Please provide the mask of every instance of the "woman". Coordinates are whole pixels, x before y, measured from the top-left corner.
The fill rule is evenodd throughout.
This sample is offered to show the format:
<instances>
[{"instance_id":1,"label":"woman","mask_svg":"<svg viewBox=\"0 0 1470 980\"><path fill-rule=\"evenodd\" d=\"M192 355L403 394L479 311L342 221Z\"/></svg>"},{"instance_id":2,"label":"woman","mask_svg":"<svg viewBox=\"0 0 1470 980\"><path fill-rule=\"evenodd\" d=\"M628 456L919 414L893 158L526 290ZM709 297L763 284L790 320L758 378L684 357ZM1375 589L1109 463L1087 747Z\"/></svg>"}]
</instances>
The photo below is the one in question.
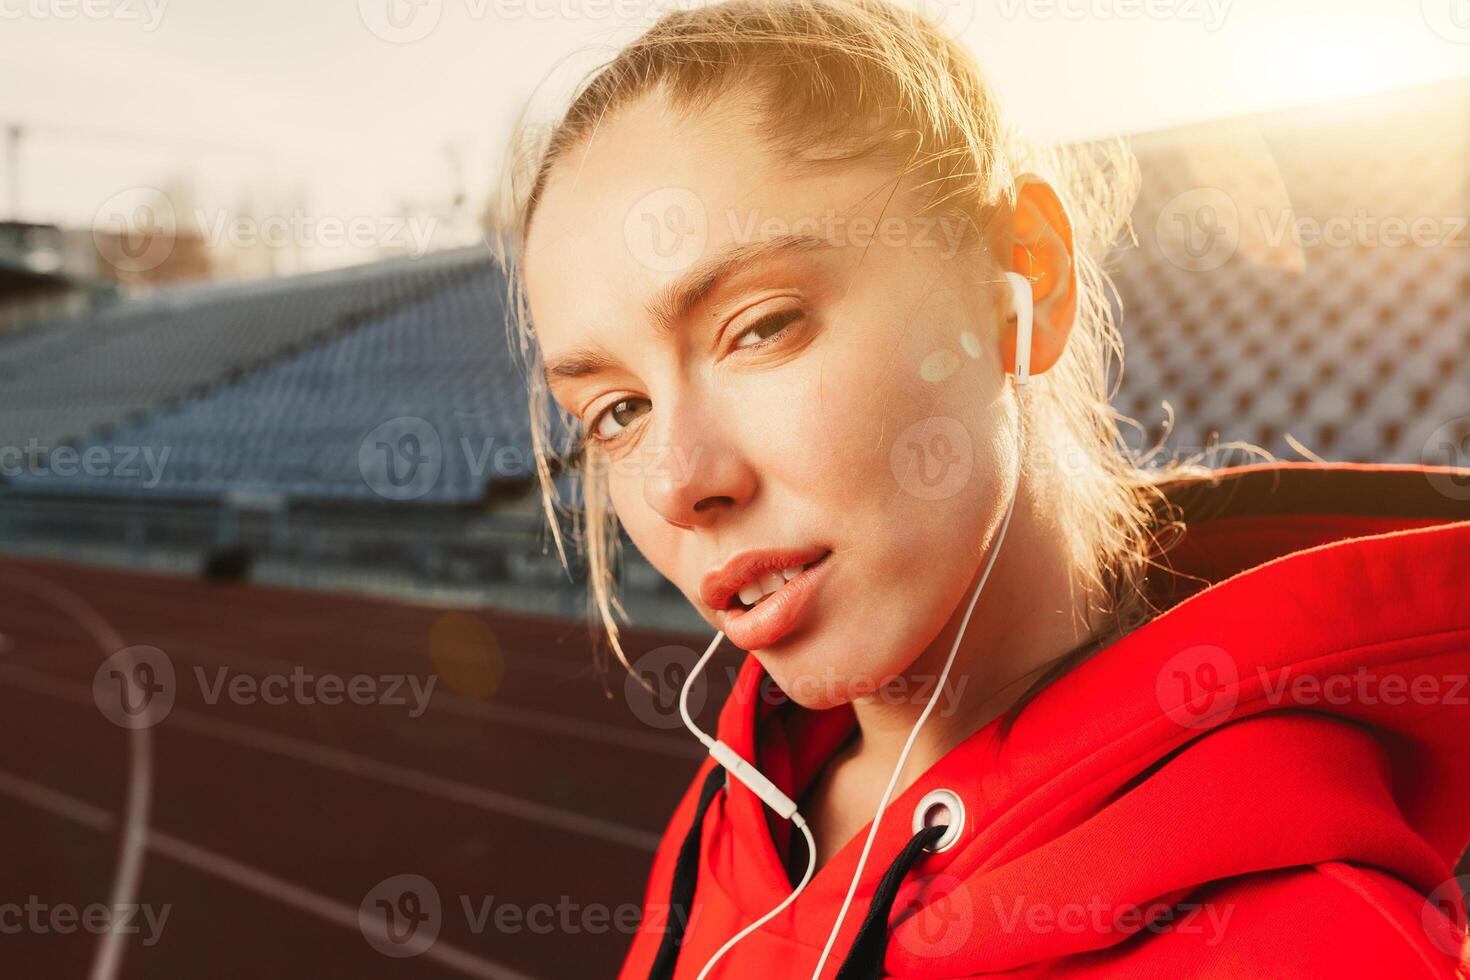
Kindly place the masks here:
<instances>
[{"instance_id":1,"label":"woman","mask_svg":"<svg viewBox=\"0 0 1470 980\"><path fill-rule=\"evenodd\" d=\"M555 517L546 429L551 399L577 433L594 601L623 663L610 588L614 520L713 627L749 654L714 734L735 753L705 764L674 814L652 867L643 920L622 977L1455 976L1464 906L1451 870L1470 833L1464 750L1470 730L1455 679L1470 673L1470 613L1462 599L1470 552L1470 515L1428 468L1274 463L1214 471L1192 462L1146 468L1124 448L1107 394L1108 356L1120 346L1099 262L1126 219L1138 175L1121 145L1068 157L1029 148L1008 131L971 57L932 25L878 0L738 0L668 15L586 83L510 194L517 342L528 364L544 499ZM743 759L800 810L788 824L748 787ZM1016 354L1029 316L1029 383ZM1415 698L1385 694L1418 683Z\"/></svg>"}]
</instances>

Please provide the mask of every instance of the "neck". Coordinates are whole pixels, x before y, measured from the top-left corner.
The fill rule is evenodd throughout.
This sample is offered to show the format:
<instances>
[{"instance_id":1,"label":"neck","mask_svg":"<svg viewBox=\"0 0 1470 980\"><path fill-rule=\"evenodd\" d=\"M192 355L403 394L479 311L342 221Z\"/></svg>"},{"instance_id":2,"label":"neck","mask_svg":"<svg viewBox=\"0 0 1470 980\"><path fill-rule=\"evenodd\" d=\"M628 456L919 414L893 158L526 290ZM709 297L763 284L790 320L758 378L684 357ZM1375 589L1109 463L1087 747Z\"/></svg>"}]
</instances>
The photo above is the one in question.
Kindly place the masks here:
<instances>
[{"instance_id":1,"label":"neck","mask_svg":"<svg viewBox=\"0 0 1470 980\"><path fill-rule=\"evenodd\" d=\"M1096 595L1089 595L1077 583L1087 580L1072 541L1056 532L1056 523L1043 521L1035 496L1028 492L1030 481L1024 482L1001 547L966 628L945 685L938 689L938 681L989 555L981 554L973 577L950 621L903 675L894 679L884 690L852 702L860 733L854 753L890 772L916 723L930 698L936 701L900 775L896 795L973 733L1002 715L1056 659L1098 634L1105 627L1106 613Z\"/></svg>"}]
</instances>

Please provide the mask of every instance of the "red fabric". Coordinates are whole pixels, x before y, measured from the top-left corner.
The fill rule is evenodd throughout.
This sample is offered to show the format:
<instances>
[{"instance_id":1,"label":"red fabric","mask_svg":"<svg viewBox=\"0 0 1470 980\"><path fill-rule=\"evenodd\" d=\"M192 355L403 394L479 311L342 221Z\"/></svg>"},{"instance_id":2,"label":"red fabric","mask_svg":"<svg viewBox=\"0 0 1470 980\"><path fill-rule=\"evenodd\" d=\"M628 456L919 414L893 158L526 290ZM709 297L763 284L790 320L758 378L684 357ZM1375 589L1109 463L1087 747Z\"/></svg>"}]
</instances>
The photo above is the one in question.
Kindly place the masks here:
<instances>
[{"instance_id":1,"label":"red fabric","mask_svg":"<svg viewBox=\"0 0 1470 980\"><path fill-rule=\"evenodd\" d=\"M1225 513L1196 525L1168 560L1176 570L1209 580L1156 618L1051 684L1024 710L1010 736L999 741L994 723L973 734L896 798L886 815L824 977L836 976L884 870L909 839L914 804L931 789L949 787L964 799L968 817L958 844L915 865L893 905L886 977L1470 977L1463 939L1464 906L1451 871L1470 835L1470 519ZM695 905L675 976L692 979L727 938L781 901L792 889L781 863L790 825L771 826L758 799L734 780L705 816ZM749 656L718 724L720 737L789 792L805 786L852 725L851 709L773 712L759 692L766 675ZM712 978L809 977L832 926L867 834L866 826L822 867L795 904L737 945L712 972ZM705 763L673 816L650 872L644 921L619 976L646 978L660 942L675 856L691 822Z\"/></svg>"}]
</instances>

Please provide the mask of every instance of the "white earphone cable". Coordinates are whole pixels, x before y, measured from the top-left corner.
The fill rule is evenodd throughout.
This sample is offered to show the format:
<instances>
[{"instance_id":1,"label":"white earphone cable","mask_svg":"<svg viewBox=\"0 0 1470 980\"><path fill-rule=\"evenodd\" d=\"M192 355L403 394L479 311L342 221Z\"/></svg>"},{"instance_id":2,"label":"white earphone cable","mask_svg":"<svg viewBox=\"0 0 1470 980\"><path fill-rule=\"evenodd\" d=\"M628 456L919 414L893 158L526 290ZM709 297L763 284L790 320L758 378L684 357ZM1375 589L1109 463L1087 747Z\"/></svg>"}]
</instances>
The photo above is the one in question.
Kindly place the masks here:
<instances>
[{"instance_id":1,"label":"white earphone cable","mask_svg":"<svg viewBox=\"0 0 1470 980\"><path fill-rule=\"evenodd\" d=\"M939 692L943 690L976 602L999 552L1018 494L1013 492L994 546L969 604L934 691L911 730L880 801L846 895L812 976L812 980L818 980L829 958L848 910L853 900L873 844L903 768L920 731L939 699ZM1018 442L1021 448L1016 486L1019 490L1020 475L1024 462L1024 382L1016 384L1020 420L1018 424Z\"/></svg>"},{"instance_id":2,"label":"white earphone cable","mask_svg":"<svg viewBox=\"0 0 1470 980\"><path fill-rule=\"evenodd\" d=\"M922 728L950 677L950 671L978 599L998 555L1020 491L1020 482L1026 466L1026 385L1030 380L1030 333L1032 329L1032 300L1029 280L1018 273L1009 272L1005 274L1016 304L1016 482L1005 510L1005 516L978 584L970 598L943 669L939 673L939 680L910 732L885 789L870 827L845 897L817 964L816 970L811 971L811 980L819 980L851 905L869 855L878 836L878 830L908 758Z\"/></svg>"},{"instance_id":3,"label":"white earphone cable","mask_svg":"<svg viewBox=\"0 0 1470 980\"><path fill-rule=\"evenodd\" d=\"M704 980L717 962L740 941L780 913L796 899L813 877L816 863L815 843L811 830L792 802L767 782L764 787L751 777L765 778L757 771L748 767L723 743L714 739L696 725L688 710L688 694L693 681L703 670L725 635L720 630L690 672L680 690L679 709L683 722L710 751L716 759L726 765L726 771L740 778L767 803L781 813L790 804L789 819L804 836L808 857L806 870L799 884L783 901L730 938L707 962L698 975L698 980Z\"/></svg>"},{"instance_id":4,"label":"white earphone cable","mask_svg":"<svg viewBox=\"0 0 1470 980\"><path fill-rule=\"evenodd\" d=\"M854 897L882 819L916 739L944 688L972 613L1003 542L1019 492L1024 465L1025 434L1024 393L1029 376L1032 317L1030 282L1016 273L1006 273L1017 304L1017 340L1015 382L1018 405L1018 453L1016 481L997 538L970 601L934 691L911 730L879 804L843 904L811 978L819 980ZM726 745L698 728L689 713L687 703L690 685L703 670L726 635L719 630L680 688L679 708L682 721L721 765L781 816L792 821L805 837L808 856L807 869L800 883L781 903L733 936L709 959L697 977L704 980L717 962L740 941L781 912L799 896L814 875L816 860L814 837L795 803L758 770Z\"/></svg>"},{"instance_id":5,"label":"white earphone cable","mask_svg":"<svg viewBox=\"0 0 1470 980\"><path fill-rule=\"evenodd\" d=\"M808 859L807 867L801 882L784 900L764 915L731 937L709 960L699 974L697 980L705 980L715 963L721 959L726 952L744 938L781 912L796 899L811 879L814 873L816 861L815 846L813 836L805 821L799 815L793 816L793 822L805 837Z\"/></svg>"}]
</instances>

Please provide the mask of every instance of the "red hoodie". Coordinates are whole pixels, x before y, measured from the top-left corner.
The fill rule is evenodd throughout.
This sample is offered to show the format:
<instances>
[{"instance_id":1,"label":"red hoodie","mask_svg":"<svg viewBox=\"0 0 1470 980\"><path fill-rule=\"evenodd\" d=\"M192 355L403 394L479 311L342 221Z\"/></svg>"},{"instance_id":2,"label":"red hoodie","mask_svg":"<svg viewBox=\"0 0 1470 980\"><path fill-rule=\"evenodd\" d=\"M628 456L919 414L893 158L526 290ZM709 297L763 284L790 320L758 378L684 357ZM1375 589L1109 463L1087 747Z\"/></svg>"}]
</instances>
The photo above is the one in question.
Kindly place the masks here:
<instances>
[{"instance_id":1,"label":"red hoodie","mask_svg":"<svg viewBox=\"0 0 1470 980\"><path fill-rule=\"evenodd\" d=\"M1164 560L1176 573L1150 585L1162 613L1041 690L1003 740L994 721L969 737L895 798L885 817L823 977L1469 977L1464 900L1453 871L1470 831L1470 470L1409 466L1288 462L1221 469L1213 480L1170 483L1169 497L1184 508L1187 535ZM670 822L652 866L642 923L619 976L693 978L725 940L784 899L795 885L784 866L792 829L707 759ZM784 699L749 655L719 719L718 735L796 800L855 724L851 706L811 713ZM808 978L825 943L867 835L866 826L823 866L796 902L726 953L711 978ZM966 810L957 842L936 854L924 850L941 831L913 831L917 801L939 787L956 792Z\"/></svg>"}]
</instances>

